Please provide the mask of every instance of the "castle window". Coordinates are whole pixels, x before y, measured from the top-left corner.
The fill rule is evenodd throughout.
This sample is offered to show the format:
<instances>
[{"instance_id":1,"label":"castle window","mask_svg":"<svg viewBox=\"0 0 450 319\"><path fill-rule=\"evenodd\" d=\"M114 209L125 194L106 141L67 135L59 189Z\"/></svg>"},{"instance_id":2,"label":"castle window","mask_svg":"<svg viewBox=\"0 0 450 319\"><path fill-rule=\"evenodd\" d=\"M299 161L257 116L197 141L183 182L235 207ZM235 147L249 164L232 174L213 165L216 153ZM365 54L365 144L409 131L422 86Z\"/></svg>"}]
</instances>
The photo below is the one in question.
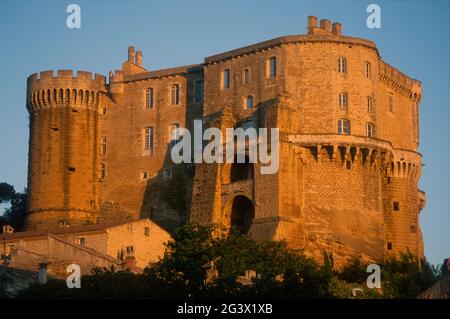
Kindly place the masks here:
<instances>
[{"instance_id":1,"label":"castle window","mask_svg":"<svg viewBox=\"0 0 450 319\"><path fill-rule=\"evenodd\" d=\"M179 130L177 129L181 126L177 123L175 123L168 126L168 142L172 145L176 144L180 139Z\"/></svg>"},{"instance_id":2,"label":"castle window","mask_svg":"<svg viewBox=\"0 0 450 319\"><path fill-rule=\"evenodd\" d=\"M106 155L107 151L107 139L104 135L101 139L101 153L102 155Z\"/></svg>"},{"instance_id":3,"label":"castle window","mask_svg":"<svg viewBox=\"0 0 450 319\"><path fill-rule=\"evenodd\" d=\"M347 169L351 169L351 161L346 161L346 167Z\"/></svg>"},{"instance_id":4,"label":"castle window","mask_svg":"<svg viewBox=\"0 0 450 319\"><path fill-rule=\"evenodd\" d=\"M341 73L346 74L347 72L347 62L345 57L340 57L338 60L338 72Z\"/></svg>"},{"instance_id":5,"label":"castle window","mask_svg":"<svg viewBox=\"0 0 450 319\"><path fill-rule=\"evenodd\" d=\"M244 85L249 83L250 81L250 70L251 69L247 68L245 70L244 68L243 79L243 83Z\"/></svg>"},{"instance_id":6,"label":"castle window","mask_svg":"<svg viewBox=\"0 0 450 319\"><path fill-rule=\"evenodd\" d=\"M253 97L254 96L251 95L247 96L246 101L246 108L248 109L253 108Z\"/></svg>"},{"instance_id":7,"label":"castle window","mask_svg":"<svg viewBox=\"0 0 450 319\"><path fill-rule=\"evenodd\" d=\"M133 256L134 254L134 246L127 246L126 248L126 252L127 256Z\"/></svg>"},{"instance_id":8,"label":"castle window","mask_svg":"<svg viewBox=\"0 0 450 319\"><path fill-rule=\"evenodd\" d=\"M410 225L410 232L412 233L416 233L417 231L417 226L415 225Z\"/></svg>"},{"instance_id":9,"label":"castle window","mask_svg":"<svg viewBox=\"0 0 450 319\"><path fill-rule=\"evenodd\" d=\"M269 60L269 76L270 78L274 78L277 74L277 68L276 57L271 57Z\"/></svg>"},{"instance_id":10,"label":"castle window","mask_svg":"<svg viewBox=\"0 0 450 319\"><path fill-rule=\"evenodd\" d=\"M393 203L393 210L395 211L399 211L400 209L399 202L395 201Z\"/></svg>"},{"instance_id":11,"label":"castle window","mask_svg":"<svg viewBox=\"0 0 450 319\"><path fill-rule=\"evenodd\" d=\"M179 84L173 84L171 87L171 104L174 105L179 105L180 103L180 89Z\"/></svg>"},{"instance_id":12,"label":"castle window","mask_svg":"<svg viewBox=\"0 0 450 319\"><path fill-rule=\"evenodd\" d=\"M154 89L152 88L147 88L146 91L146 109L152 109L154 106Z\"/></svg>"},{"instance_id":13,"label":"castle window","mask_svg":"<svg viewBox=\"0 0 450 319\"><path fill-rule=\"evenodd\" d=\"M387 248L388 250L392 250L392 242L387 242Z\"/></svg>"},{"instance_id":14,"label":"castle window","mask_svg":"<svg viewBox=\"0 0 450 319\"><path fill-rule=\"evenodd\" d=\"M225 69L223 72L223 88L229 88L230 86L230 69Z\"/></svg>"},{"instance_id":15,"label":"castle window","mask_svg":"<svg viewBox=\"0 0 450 319\"><path fill-rule=\"evenodd\" d=\"M366 123L366 136L369 137L374 137L375 129L374 130L374 125L371 123Z\"/></svg>"},{"instance_id":16,"label":"castle window","mask_svg":"<svg viewBox=\"0 0 450 319\"><path fill-rule=\"evenodd\" d=\"M145 227L144 230L144 235L147 237L151 236L150 235L150 228L149 227Z\"/></svg>"},{"instance_id":17,"label":"castle window","mask_svg":"<svg viewBox=\"0 0 450 319\"><path fill-rule=\"evenodd\" d=\"M107 111L106 107L103 107L102 110L102 114L106 114L107 112Z\"/></svg>"},{"instance_id":18,"label":"castle window","mask_svg":"<svg viewBox=\"0 0 450 319\"><path fill-rule=\"evenodd\" d=\"M350 134L350 121L346 119L339 119L338 122L338 133L341 134Z\"/></svg>"},{"instance_id":19,"label":"castle window","mask_svg":"<svg viewBox=\"0 0 450 319\"><path fill-rule=\"evenodd\" d=\"M142 172L141 177L143 180L149 179L148 178L148 173L149 172L146 171Z\"/></svg>"},{"instance_id":20,"label":"castle window","mask_svg":"<svg viewBox=\"0 0 450 319\"><path fill-rule=\"evenodd\" d=\"M76 168L74 167L68 167L68 171L71 172L75 172L76 170Z\"/></svg>"},{"instance_id":21,"label":"castle window","mask_svg":"<svg viewBox=\"0 0 450 319\"><path fill-rule=\"evenodd\" d=\"M342 109L346 109L348 106L348 94L344 92L341 92L339 95L339 107Z\"/></svg>"},{"instance_id":22,"label":"castle window","mask_svg":"<svg viewBox=\"0 0 450 319\"><path fill-rule=\"evenodd\" d=\"M172 169L170 168L165 168L163 171L163 177L166 178L172 178Z\"/></svg>"},{"instance_id":23,"label":"castle window","mask_svg":"<svg viewBox=\"0 0 450 319\"><path fill-rule=\"evenodd\" d=\"M365 62L365 74L366 78L370 78L371 76L371 66L370 62Z\"/></svg>"},{"instance_id":24,"label":"castle window","mask_svg":"<svg viewBox=\"0 0 450 319\"><path fill-rule=\"evenodd\" d=\"M203 102L204 90L204 84L203 80L198 80L194 82L194 102L199 103L199 102Z\"/></svg>"},{"instance_id":25,"label":"castle window","mask_svg":"<svg viewBox=\"0 0 450 319\"><path fill-rule=\"evenodd\" d=\"M100 175L101 179L105 179L106 175L106 165L105 163L101 163L101 168Z\"/></svg>"},{"instance_id":26,"label":"castle window","mask_svg":"<svg viewBox=\"0 0 450 319\"><path fill-rule=\"evenodd\" d=\"M148 127L144 129L144 150L147 151L151 152L153 151L154 143L154 131L153 127Z\"/></svg>"},{"instance_id":27,"label":"castle window","mask_svg":"<svg viewBox=\"0 0 450 319\"><path fill-rule=\"evenodd\" d=\"M394 94L390 93L389 92L387 100L388 108L389 111L392 112L394 111L394 100L393 95Z\"/></svg>"},{"instance_id":28,"label":"castle window","mask_svg":"<svg viewBox=\"0 0 450 319\"><path fill-rule=\"evenodd\" d=\"M77 239L77 243L81 246L85 246L86 242L86 239L83 237L81 237Z\"/></svg>"},{"instance_id":29,"label":"castle window","mask_svg":"<svg viewBox=\"0 0 450 319\"><path fill-rule=\"evenodd\" d=\"M373 113L374 110L373 109L372 97L371 96L367 96L366 99L367 112L372 113Z\"/></svg>"}]
</instances>

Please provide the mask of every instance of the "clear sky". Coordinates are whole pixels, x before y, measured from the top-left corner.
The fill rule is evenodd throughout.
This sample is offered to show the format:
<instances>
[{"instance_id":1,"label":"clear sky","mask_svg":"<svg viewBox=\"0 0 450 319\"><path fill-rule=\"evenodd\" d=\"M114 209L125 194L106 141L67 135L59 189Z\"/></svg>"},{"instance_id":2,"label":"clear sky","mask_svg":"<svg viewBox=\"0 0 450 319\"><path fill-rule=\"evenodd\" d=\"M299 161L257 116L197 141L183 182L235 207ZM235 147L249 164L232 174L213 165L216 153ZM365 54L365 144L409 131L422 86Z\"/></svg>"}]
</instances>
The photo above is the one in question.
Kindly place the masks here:
<instances>
[{"instance_id":1,"label":"clear sky","mask_svg":"<svg viewBox=\"0 0 450 319\"><path fill-rule=\"evenodd\" d=\"M1 0L0 8L0 181L8 182L21 191L26 185L28 141L28 115L25 107L26 79L29 74L42 70L57 69L87 70L107 75L109 71L118 68L125 59L128 45L135 45L137 50L143 50L143 63L148 70L203 62L203 57L283 35L306 33L307 15L314 15L343 23L343 34L375 40L384 60L411 76L423 81L423 99L420 107L421 125L421 150L424 166L420 186L427 194L427 205L420 217L424 236L426 257L433 263L441 263L445 257L450 257L450 65L450 1L377 1L322 1L238 0L216 1L212 0L130 1L108 0L74 1L9 1ZM68 29L66 25L66 8L71 2L81 6L81 29ZM381 29L369 29L366 25L366 8L371 2L381 6Z\"/></svg>"}]
</instances>

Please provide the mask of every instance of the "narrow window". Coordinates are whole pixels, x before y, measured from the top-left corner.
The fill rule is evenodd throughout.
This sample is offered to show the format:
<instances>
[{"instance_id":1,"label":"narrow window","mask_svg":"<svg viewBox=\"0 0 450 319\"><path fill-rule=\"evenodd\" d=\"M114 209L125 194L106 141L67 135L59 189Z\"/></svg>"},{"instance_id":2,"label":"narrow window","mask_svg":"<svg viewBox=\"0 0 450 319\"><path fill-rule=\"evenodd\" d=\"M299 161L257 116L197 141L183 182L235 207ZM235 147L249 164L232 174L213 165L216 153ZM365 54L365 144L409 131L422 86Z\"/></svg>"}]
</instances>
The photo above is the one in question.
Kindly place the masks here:
<instances>
[{"instance_id":1,"label":"narrow window","mask_svg":"<svg viewBox=\"0 0 450 319\"><path fill-rule=\"evenodd\" d=\"M248 109L253 108L253 97L254 96L251 95L247 96L246 101L246 108Z\"/></svg>"},{"instance_id":2,"label":"narrow window","mask_svg":"<svg viewBox=\"0 0 450 319\"><path fill-rule=\"evenodd\" d=\"M365 62L365 74L366 78L370 78L371 76L371 66L370 62Z\"/></svg>"},{"instance_id":3,"label":"narrow window","mask_svg":"<svg viewBox=\"0 0 450 319\"><path fill-rule=\"evenodd\" d=\"M173 84L171 87L171 104L174 105L179 105L180 101L180 92L179 84Z\"/></svg>"},{"instance_id":4,"label":"narrow window","mask_svg":"<svg viewBox=\"0 0 450 319\"><path fill-rule=\"evenodd\" d=\"M172 145L176 144L179 140L180 138L179 134L179 130L175 130L178 129L180 127L178 123L175 123L168 126L168 142Z\"/></svg>"},{"instance_id":5,"label":"narrow window","mask_svg":"<svg viewBox=\"0 0 450 319\"><path fill-rule=\"evenodd\" d=\"M342 109L346 109L348 106L348 94L344 92L341 92L339 95L339 107Z\"/></svg>"},{"instance_id":6,"label":"narrow window","mask_svg":"<svg viewBox=\"0 0 450 319\"><path fill-rule=\"evenodd\" d=\"M225 69L223 72L223 88L229 88L230 86L230 69Z\"/></svg>"},{"instance_id":7,"label":"narrow window","mask_svg":"<svg viewBox=\"0 0 450 319\"><path fill-rule=\"evenodd\" d=\"M149 227L145 227L144 230L144 235L147 237L151 236L150 235L150 228Z\"/></svg>"},{"instance_id":8,"label":"narrow window","mask_svg":"<svg viewBox=\"0 0 450 319\"><path fill-rule=\"evenodd\" d=\"M271 57L270 60L270 72L269 74L270 78L274 78L277 74L277 70L276 57Z\"/></svg>"},{"instance_id":9,"label":"narrow window","mask_svg":"<svg viewBox=\"0 0 450 319\"><path fill-rule=\"evenodd\" d=\"M340 57L338 60L338 72L341 73L345 73L343 74L347 73L347 62L345 57Z\"/></svg>"},{"instance_id":10,"label":"narrow window","mask_svg":"<svg viewBox=\"0 0 450 319\"><path fill-rule=\"evenodd\" d=\"M106 114L107 112L107 111L106 107L103 107L102 110L102 114Z\"/></svg>"},{"instance_id":11,"label":"narrow window","mask_svg":"<svg viewBox=\"0 0 450 319\"><path fill-rule=\"evenodd\" d=\"M75 172L76 170L76 168L74 167L68 167L68 171L71 172Z\"/></svg>"},{"instance_id":12,"label":"narrow window","mask_svg":"<svg viewBox=\"0 0 450 319\"><path fill-rule=\"evenodd\" d=\"M141 177L143 180L149 179L148 178L148 173L149 172L146 171L142 172Z\"/></svg>"},{"instance_id":13,"label":"narrow window","mask_svg":"<svg viewBox=\"0 0 450 319\"><path fill-rule=\"evenodd\" d=\"M393 210L395 211L399 211L400 209L399 202L395 201L393 203Z\"/></svg>"},{"instance_id":14,"label":"narrow window","mask_svg":"<svg viewBox=\"0 0 450 319\"><path fill-rule=\"evenodd\" d=\"M104 135L101 139L101 153L102 155L106 155L107 151L107 139Z\"/></svg>"},{"instance_id":15,"label":"narrow window","mask_svg":"<svg viewBox=\"0 0 450 319\"><path fill-rule=\"evenodd\" d=\"M388 250L392 250L392 242L387 242L387 248Z\"/></svg>"},{"instance_id":16,"label":"narrow window","mask_svg":"<svg viewBox=\"0 0 450 319\"><path fill-rule=\"evenodd\" d=\"M394 110L394 100L393 95L394 94L390 93L388 95L388 110L391 112L395 111Z\"/></svg>"},{"instance_id":17,"label":"narrow window","mask_svg":"<svg viewBox=\"0 0 450 319\"><path fill-rule=\"evenodd\" d=\"M338 122L338 133L341 134L350 134L350 121L346 119L339 119Z\"/></svg>"},{"instance_id":18,"label":"narrow window","mask_svg":"<svg viewBox=\"0 0 450 319\"><path fill-rule=\"evenodd\" d=\"M203 102L204 90L204 84L203 80L198 80L194 82L194 102L199 103L199 102Z\"/></svg>"},{"instance_id":19,"label":"narrow window","mask_svg":"<svg viewBox=\"0 0 450 319\"><path fill-rule=\"evenodd\" d=\"M146 109L152 109L154 106L154 89L152 88L147 88L146 91Z\"/></svg>"},{"instance_id":20,"label":"narrow window","mask_svg":"<svg viewBox=\"0 0 450 319\"><path fill-rule=\"evenodd\" d=\"M373 109L372 97L371 96L367 96L366 99L367 112L372 113L373 113L374 110Z\"/></svg>"},{"instance_id":21,"label":"narrow window","mask_svg":"<svg viewBox=\"0 0 450 319\"><path fill-rule=\"evenodd\" d=\"M105 179L106 175L106 165L105 163L101 163L101 168L100 175L101 179Z\"/></svg>"},{"instance_id":22,"label":"narrow window","mask_svg":"<svg viewBox=\"0 0 450 319\"><path fill-rule=\"evenodd\" d=\"M366 123L366 136L369 137L374 137L374 125L371 123Z\"/></svg>"},{"instance_id":23,"label":"narrow window","mask_svg":"<svg viewBox=\"0 0 450 319\"><path fill-rule=\"evenodd\" d=\"M85 246L86 240L85 238L78 238L78 244L81 246Z\"/></svg>"},{"instance_id":24,"label":"narrow window","mask_svg":"<svg viewBox=\"0 0 450 319\"><path fill-rule=\"evenodd\" d=\"M172 169L170 168L165 168L163 172L163 177L166 178L172 178Z\"/></svg>"},{"instance_id":25,"label":"narrow window","mask_svg":"<svg viewBox=\"0 0 450 319\"><path fill-rule=\"evenodd\" d=\"M250 72L249 68L246 68L244 71L243 80L243 84L248 84L250 81Z\"/></svg>"},{"instance_id":26,"label":"narrow window","mask_svg":"<svg viewBox=\"0 0 450 319\"><path fill-rule=\"evenodd\" d=\"M144 150L152 152L153 151L154 143L154 128L152 127L148 127L144 129Z\"/></svg>"},{"instance_id":27,"label":"narrow window","mask_svg":"<svg viewBox=\"0 0 450 319\"><path fill-rule=\"evenodd\" d=\"M346 161L346 167L347 169L351 169L351 161Z\"/></svg>"}]
</instances>

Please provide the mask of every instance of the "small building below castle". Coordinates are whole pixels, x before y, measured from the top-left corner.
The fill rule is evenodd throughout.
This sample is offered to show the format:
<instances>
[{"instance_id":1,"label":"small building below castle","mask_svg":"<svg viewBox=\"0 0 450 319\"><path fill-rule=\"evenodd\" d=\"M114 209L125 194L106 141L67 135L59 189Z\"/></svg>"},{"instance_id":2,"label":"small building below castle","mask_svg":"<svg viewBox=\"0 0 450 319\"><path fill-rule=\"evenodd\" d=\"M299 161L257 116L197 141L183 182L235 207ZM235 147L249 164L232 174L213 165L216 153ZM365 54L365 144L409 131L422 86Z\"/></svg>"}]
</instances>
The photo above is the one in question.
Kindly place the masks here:
<instances>
[{"instance_id":1,"label":"small building below castle","mask_svg":"<svg viewBox=\"0 0 450 319\"><path fill-rule=\"evenodd\" d=\"M129 268L135 272L140 272L147 266L157 262L163 256L165 248L164 244L170 240L170 234L148 219L143 219L130 222L114 222L77 226L72 227L65 223L61 224L60 228L49 231L27 231L15 233L11 227L5 225L1 236L2 244L1 250L3 256L7 256L10 268L37 271L45 265L49 275L63 279L67 277L66 267L71 264L79 264L82 275L89 274L94 267L109 268L113 266L117 269Z\"/></svg>"}]
</instances>

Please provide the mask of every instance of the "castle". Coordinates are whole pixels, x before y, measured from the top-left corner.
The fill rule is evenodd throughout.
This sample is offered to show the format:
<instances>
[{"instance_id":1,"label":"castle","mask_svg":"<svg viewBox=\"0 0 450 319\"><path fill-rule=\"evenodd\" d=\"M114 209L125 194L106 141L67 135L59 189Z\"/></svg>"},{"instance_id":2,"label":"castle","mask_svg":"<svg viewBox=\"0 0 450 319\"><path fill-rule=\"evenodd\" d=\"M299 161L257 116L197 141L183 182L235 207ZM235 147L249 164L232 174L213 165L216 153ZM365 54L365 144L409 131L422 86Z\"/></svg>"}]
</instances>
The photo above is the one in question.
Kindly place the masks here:
<instances>
[{"instance_id":1,"label":"castle","mask_svg":"<svg viewBox=\"0 0 450 319\"><path fill-rule=\"evenodd\" d=\"M125 222L148 218L169 232L184 222L237 227L257 240L284 239L293 247L304 249L306 254L320 261L325 253L332 253L337 264L355 253L373 261L406 250L423 257L423 244L418 215L425 204L425 194L417 188L421 170L421 154L417 152L419 141L419 106L422 93L421 82L409 77L383 61L374 41L342 35L342 24L309 16L306 35L285 36L208 57L201 64L151 71L142 66L142 53L129 46L128 57L121 69L110 73L108 83L105 76L79 71L75 74L70 70L46 71L29 76L27 86L27 106L30 118L28 190L29 188L27 231L50 231L66 224L73 226L121 221ZM203 120L203 128L216 127L225 132L226 128L279 128L279 171L274 174L260 174L259 163L216 163L174 164L169 154L174 141L170 133L174 128L183 127L192 130L194 120Z\"/></svg>"}]
</instances>

